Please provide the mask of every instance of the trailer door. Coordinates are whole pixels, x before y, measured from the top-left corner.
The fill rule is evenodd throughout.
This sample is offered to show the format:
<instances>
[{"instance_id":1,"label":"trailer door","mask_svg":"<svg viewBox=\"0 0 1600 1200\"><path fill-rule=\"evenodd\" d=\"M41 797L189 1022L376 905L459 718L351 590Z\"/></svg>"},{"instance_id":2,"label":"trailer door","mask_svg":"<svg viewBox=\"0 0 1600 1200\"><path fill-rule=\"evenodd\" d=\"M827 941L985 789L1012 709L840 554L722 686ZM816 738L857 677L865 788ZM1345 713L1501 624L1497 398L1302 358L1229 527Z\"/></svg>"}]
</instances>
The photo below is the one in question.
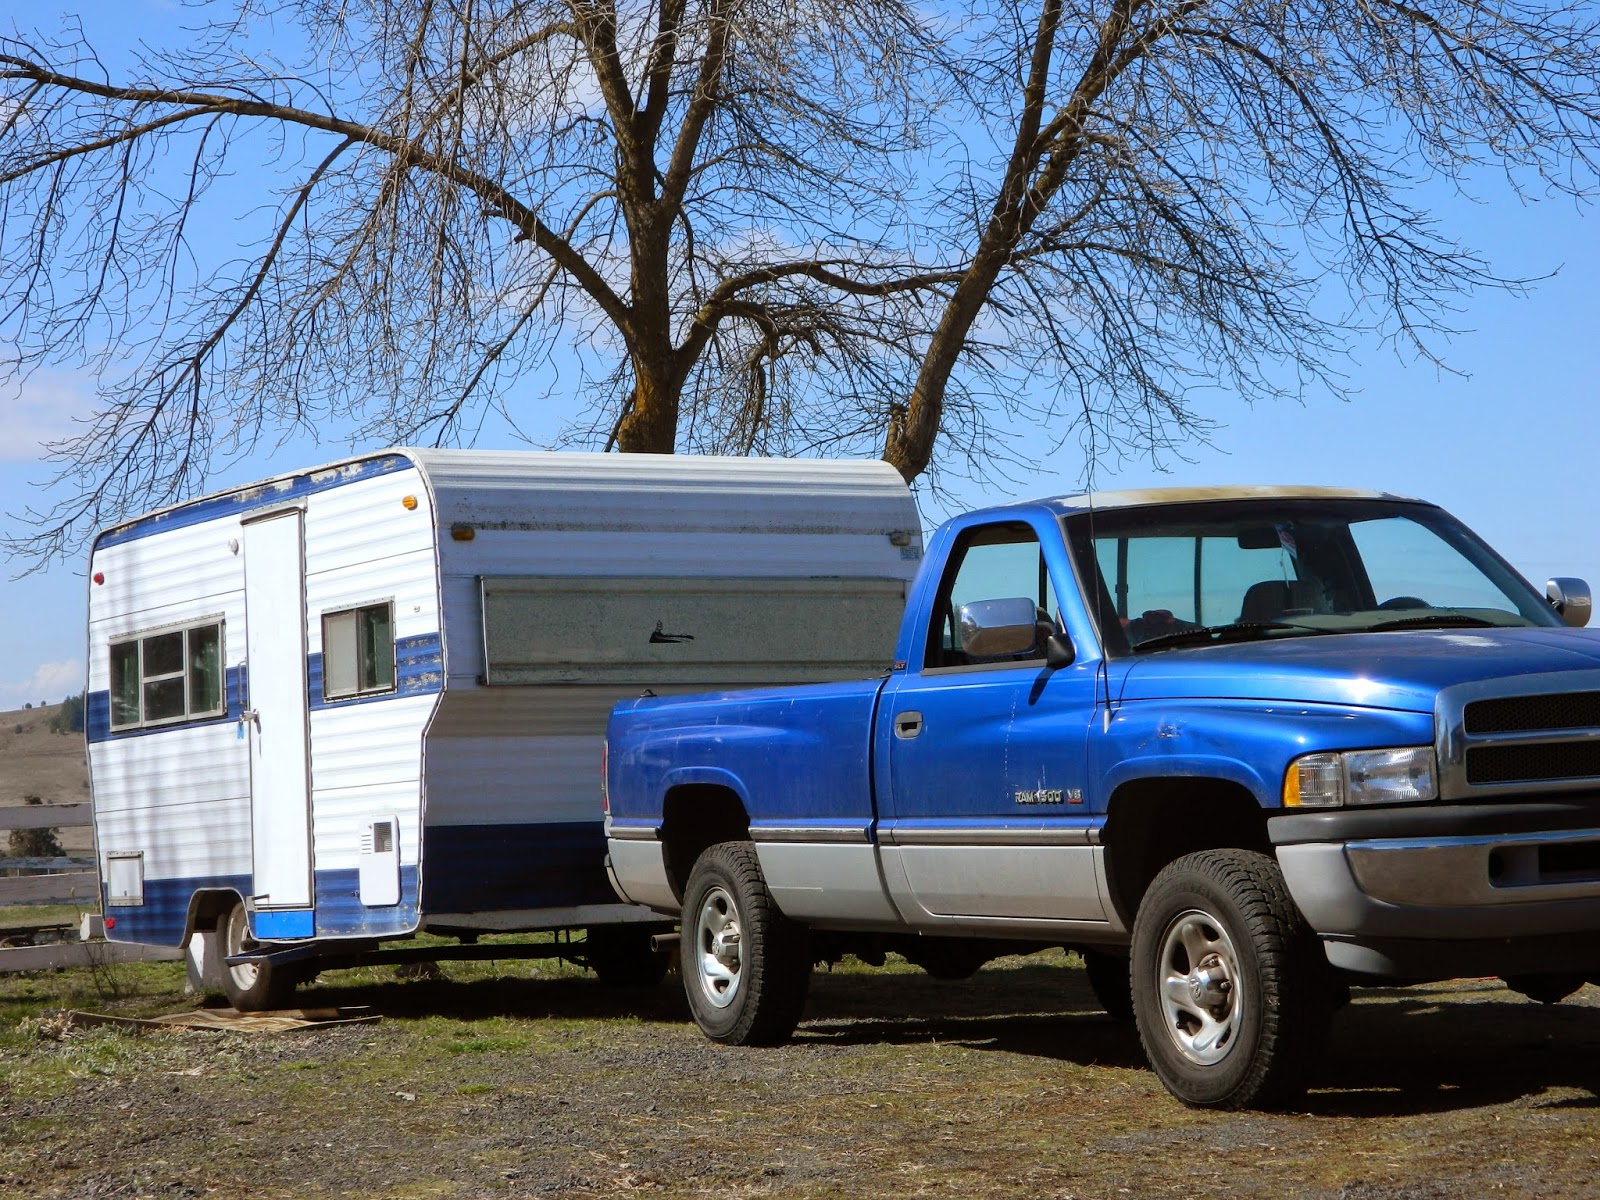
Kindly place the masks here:
<instances>
[{"instance_id":1,"label":"trailer door","mask_svg":"<svg viewBox=\"0 0 1600 1200\"><path fill-rule=\"evenodd\" d=\"M250 728L254 906L256 910L309 909L312 903L310 798L308 754L308 716L302 511L294 508L244 523L247 675L250 707L246 714Z\"/></svg>"}]
</instances>

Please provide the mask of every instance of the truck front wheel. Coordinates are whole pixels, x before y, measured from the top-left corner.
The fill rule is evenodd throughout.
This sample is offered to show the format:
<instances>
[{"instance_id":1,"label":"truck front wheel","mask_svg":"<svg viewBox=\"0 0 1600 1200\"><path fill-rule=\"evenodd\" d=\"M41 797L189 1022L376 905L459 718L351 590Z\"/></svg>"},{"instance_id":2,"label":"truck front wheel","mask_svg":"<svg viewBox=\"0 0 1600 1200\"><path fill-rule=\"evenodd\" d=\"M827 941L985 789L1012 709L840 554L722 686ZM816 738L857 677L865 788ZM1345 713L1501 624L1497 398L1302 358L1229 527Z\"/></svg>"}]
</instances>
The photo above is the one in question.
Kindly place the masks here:
<instances>
[{"instance_id":1,"label":"truck front wheel","mask_svg":"<svg viewBox=\"0 0 1600 1200\"><path fill-rule=\"evenodd\" d=\"M1184 856L1158 873L1137 910L1132 945L1132 999L1141 1041L1154 1071L1173 1096L1191 1107L1233 1109L1272 1105L1299 1093L1326 1036L1330 1013L1326 963L1316 938L1295 907L1276 863L1264 854L1240 850L1214 850Z\"/></svg>"},{"instance_id":2,"label":"truck front wheel","mask_svg":"<svg viewBox=\"0 0 1600 1200\"><path fill-rule=\"evenodd\" d=\"M810 980L809 930L783 916L766 887L754 847L749 842L725 842L710 846L700 855L689 877L682 910L681 971L690 1008L699 1027L711 1040L730 1045L776 1045L787 1039L799 1022Z\"/></svg>"}]
</instances>

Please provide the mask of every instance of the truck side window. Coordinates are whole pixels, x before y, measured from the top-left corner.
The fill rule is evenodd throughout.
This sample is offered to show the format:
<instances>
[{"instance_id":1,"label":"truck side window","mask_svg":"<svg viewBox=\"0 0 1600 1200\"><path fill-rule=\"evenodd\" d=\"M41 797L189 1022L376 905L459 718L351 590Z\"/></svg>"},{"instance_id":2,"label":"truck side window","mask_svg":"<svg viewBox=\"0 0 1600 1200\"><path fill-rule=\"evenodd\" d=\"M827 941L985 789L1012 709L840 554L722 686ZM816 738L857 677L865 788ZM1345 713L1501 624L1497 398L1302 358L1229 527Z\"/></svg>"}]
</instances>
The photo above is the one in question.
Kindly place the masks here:
<instances>
[{"instance_id":1,"label":"truck side window","mask_svg":"<svg viewBox=\"0 0 1600 1200\"><path fill-rule=\"evenodd\" d=\"M325 613L322 618L322 640L323 696L326 701L395 691L396 683L393 604L386 602L338 612Z\"/></svg>"},{"instance_id":2,"label":"truck side window","mask_svg":"<svg viewBox=\"0 0 1600 1200\"><path fill-rule=\"evenodd\" d=\"M1026 522L1008 522L974 528L962 535L951 555L940 587L927 640L925 667L969 666L972 660L962 651L956 629L956 616L961 606L976 601L1022 597L1031 598L1045 620L1058 621L1058 606L1036 532ZM1032 653L1016 656L1019 664L1040 661L1043 656L1042 641Z\"/></svg>"}]
</instances>

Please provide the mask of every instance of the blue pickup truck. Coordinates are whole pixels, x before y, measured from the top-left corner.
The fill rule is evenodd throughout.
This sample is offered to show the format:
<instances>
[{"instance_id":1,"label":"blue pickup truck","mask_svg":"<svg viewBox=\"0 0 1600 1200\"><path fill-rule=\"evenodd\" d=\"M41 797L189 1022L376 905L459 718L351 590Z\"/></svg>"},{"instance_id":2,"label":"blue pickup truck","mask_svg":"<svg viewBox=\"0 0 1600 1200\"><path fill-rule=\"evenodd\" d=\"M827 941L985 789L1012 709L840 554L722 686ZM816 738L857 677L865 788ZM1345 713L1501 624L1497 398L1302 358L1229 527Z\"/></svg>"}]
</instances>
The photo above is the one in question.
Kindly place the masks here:
<instances>
[{"instance_id":1,"label":"blue pickup truck","mask_svg":"<svg viewBox=\"0 0 1600 1200\"><path fill-rule=\"evenodd\" d=\"M693 1014L709 1037L728 1044L779 1043L797 1026L813 964L851 952L871 962L893 950L938 976L960 977L1000 954L1060 945L1082 952L1096 996L1111 1015L1134 1018L1150 1064L1170 1092L1190 1106L1233 1108L1281 1103L1304 1089L1333 1014L1354 983L1493 975L1538 1001L1555 1002L1600 976L1600 636L1585 629L1591 597L1582 580L1553 579L1542 596L1489 547L1437 506L1384 494L1308 487L1124 492L1008 505L957 517L935 533L909 598L893 661L880 679L707 695L644 698L617 706L607 730L608 869L621 896L681 919L681 968ZM811 634L830 637L825 613Z\"/></svg>"}]
</instances>

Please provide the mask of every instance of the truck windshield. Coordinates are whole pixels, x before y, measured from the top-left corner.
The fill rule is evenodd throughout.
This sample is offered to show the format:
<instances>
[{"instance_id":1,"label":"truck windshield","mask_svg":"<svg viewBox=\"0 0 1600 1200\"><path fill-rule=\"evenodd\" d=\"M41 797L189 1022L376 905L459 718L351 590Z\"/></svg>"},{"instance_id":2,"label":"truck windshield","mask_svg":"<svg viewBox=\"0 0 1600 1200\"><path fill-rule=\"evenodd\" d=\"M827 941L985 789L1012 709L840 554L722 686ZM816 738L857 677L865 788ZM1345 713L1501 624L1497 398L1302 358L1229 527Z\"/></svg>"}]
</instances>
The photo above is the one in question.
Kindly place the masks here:
<instances>
[{"instance_id":1,"label":"truck windshield","mask_svg":"<svg viewBox=\"0 0 1600 1200\"><path fill-rule=\"evenodd\" d=\"M1561 625L1560 619L1544 598L1474 535L1442 510L1416 502L1356 499L1253 499L1108 509L1066 517L1065 529L1108 653L1115 655L1247 639L1410 629Z\"/></svg>"}]
</instances>

